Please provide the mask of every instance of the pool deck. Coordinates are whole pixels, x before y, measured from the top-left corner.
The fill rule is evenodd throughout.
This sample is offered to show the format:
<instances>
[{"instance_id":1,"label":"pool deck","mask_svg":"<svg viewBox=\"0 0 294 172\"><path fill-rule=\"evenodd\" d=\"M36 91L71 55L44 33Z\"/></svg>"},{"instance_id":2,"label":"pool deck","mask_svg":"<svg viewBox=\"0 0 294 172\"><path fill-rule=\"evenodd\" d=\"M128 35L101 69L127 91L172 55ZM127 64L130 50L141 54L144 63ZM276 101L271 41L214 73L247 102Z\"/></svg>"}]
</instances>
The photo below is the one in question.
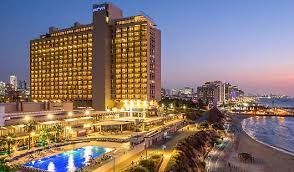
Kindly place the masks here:
<instances>
[{"instance_id":1,"label":"pool deck","mask_svg":"<svg viewBox=\"0 0 294 172\"><path fill-rule=\"evenodd\" d=\"M29 154L17 160L10 162L10 164L16 164L21 165L27 163L31 161L37 160L46 157L51 156L67 151L83 147L88 146L100 146L105 148L109 148L113 149L110 153L109 151L110 154L126 152L129 150L129 144L127 143L106 142L93 141L89 141L91 142L86 142L73 144L59 147L57 148L52 148L45 150L36 152L32 154ZM17 154L18 155L14 154L16 156L24 153L27 151L18 151Z\"/></svg>"}]
</instances>

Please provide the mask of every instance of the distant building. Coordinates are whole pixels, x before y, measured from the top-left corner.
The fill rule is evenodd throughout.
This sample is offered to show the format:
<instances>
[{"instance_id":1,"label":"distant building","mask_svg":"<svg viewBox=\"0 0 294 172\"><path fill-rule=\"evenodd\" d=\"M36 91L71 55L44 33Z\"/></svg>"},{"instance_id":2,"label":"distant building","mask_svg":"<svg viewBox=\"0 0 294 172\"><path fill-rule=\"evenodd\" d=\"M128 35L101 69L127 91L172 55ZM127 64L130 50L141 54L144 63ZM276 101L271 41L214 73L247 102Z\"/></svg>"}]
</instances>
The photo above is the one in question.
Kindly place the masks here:
<instances>
[{"instance_id":1,"label":"distant building","mask_svg":"<svg viewBox=\"0 0 294 172\"><path fill-rule=\"evenodd\" d=\"M161 88L161 97L162 99L165 98L166 92L167 91L163 88Z\"/></svg>"},{"instance_id":2,"label":"distant building","mask_svg":"<svg viewBox=\"0 0 294 172\"><path fill-rule=\"evenodd\" d=\"M194 94L194 89L190 87L186 87L178 89L173 88L173 89L167 91L167 96L171 98L175 98L185 100L191 100L191 97L192 99L195 95Z\"/></svg>"},{"instance_id":3,"label":"distant building","mask_svg":"<svg viewBox=\"0 0 294 172\"><path fill-rule=\"evenodd\" d=\"M5 89L6 83L2 81L0 81L0 97L4 97L5 95Z\"/></svg>"},{"instance_id":4,"label":"distant building","mask_svg":"<svg viewBox=\"0 0 294 172\"><path fill-rule=\"evenodd\" d=\"M230 94L230 100L235 100L239 98L240 97L244 96L244 91L240 90L237 86L232 86Z\"/></svg>"},{"instance_id":5,"label":"distant building","mask_svg":"<svg viewBox=\"0 0 294 172\"><path fill-rule=\"evenodd\" d=\"M229 83L224 83L220 81L214 81L212 82L207 82L203 85L199 87L197 87L197 97L205 102L210 104L214 106L225 104L240 97L241 96L245 93L236 86L233 86Z\"/></svg>"},{"instance_id":6,"label":"distant building","mask_svg":"<svg viewBox=\"0 0 294 172\"><path fill-rule=\"evenodd\" d=\"M211 105L216 106L219 104L223 104L225 101L225 91L224 84L220 81L215 81L211 82L207 82L203 85L199 87L197 87L197 95L198 99L200 99L206 103L213 104Z\"/></svg>"},{"instance_id":7,"label":"distant building","mask_svg":"<svg viewBox=\"0 0 294 172\"><path fill-rule=\"evenodd\" d=\"M10 78L10 82L9 82L11 85L13 90L14 89L16 91L18 87L18 83L17 76L15 75L11 75Z\"/></svg>"},{"instance_id":8,"label":"distant building","mask_svg":"<svg viewBox=\"0 0 294 172\"><path fill-rule=\"evenodd\" d=\"M231 94L232 88L233 86L231 84L227 82L228 83L224 83L225 91L225 100L227 101L231 99Z\"/></svg>"},{"instance_id":9,"label":"distant building","mask_svg":"<svg viewBox=\"0 0 294 172\"><path fill-rule=\"evenodd\" d=\"M18 80L18 89L21 90L27 90L27 82L26 81Z\"/></svg>"},{"instance_id":10,"label":"distant building","mask_svg":"<svg viewBox=\"0 0 294 172\"><path fill-rule=\"evenodd\" d=\"M202 100L205 103L210 103L214 102L215 98L214 99L215 95L214 96L215 92L215 85L214 85L209 82L205 83L204 85L197 87L197 98Z\"/></svg>"},{"instance_id":11,"label":"distant building","mask_svg":"<svg viewBox=\"0 0 294 172\"><path fill-rule=\"evenodd\" d=\"M170 89L165 89L165 93L166 97L170 97L171 91Z\"/></svg>"},{"instance_id":12,"label":"distant building","mask_svg":"<svg viewBox=\"0 0 294 172\"><path fill-rule=\"evenodd\" d=\"M171 90L162 88L161 91L161 96L162 100L164 98L169 98L170 96L170 91Z\"/></svg>"},{"instance_id":13,"label":"distant building","mask_svg":"<svg viewBox=\"0 0 294 172\"><path fill-rule=\"evenodd\" d=\"M183 94L187 96L192 97L192 96L194 93L194 89L190 87L184 87L183 92Z\"/></svg>"},{"instance_id":14,"label":"distant building","mask_svg":"<svg viewBox=\"0 0 294 172\"><path fill-rule=\"evenodd\" d=\"M179 90L175 89L171 89L171 91L170 95L173 96L178 96L179 94Z\"/></svg>"}]
</instances>

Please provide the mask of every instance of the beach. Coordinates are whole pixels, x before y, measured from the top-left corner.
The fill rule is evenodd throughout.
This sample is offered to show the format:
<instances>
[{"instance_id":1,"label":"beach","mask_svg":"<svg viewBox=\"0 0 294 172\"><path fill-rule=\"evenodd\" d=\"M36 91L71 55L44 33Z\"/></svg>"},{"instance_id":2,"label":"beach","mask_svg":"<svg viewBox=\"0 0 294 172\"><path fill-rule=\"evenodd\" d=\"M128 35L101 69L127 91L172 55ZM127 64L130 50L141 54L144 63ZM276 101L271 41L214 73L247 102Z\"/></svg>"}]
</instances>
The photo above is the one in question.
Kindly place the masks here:
<instances>
[{"instance_id":1,"label":"beach","mask_svg":"<svg viewBox=\"0 0 294 172\"><path fill-rule=\"evenodd\" d=\"M253 139L249 136L243 131L241 126L241 122L246 116L237 115L233 115L233 123L236 127L236 131L235 140L229 154L225 160L232 166L237 167L237 171L260 172L264 171L265 172L294 172L294 156L283 152L269 146L261 143ZM254 163L244 163L239 161L238 157L238 153L248 153L252 155L254 159Z\"/></svg>"}]
</instances>

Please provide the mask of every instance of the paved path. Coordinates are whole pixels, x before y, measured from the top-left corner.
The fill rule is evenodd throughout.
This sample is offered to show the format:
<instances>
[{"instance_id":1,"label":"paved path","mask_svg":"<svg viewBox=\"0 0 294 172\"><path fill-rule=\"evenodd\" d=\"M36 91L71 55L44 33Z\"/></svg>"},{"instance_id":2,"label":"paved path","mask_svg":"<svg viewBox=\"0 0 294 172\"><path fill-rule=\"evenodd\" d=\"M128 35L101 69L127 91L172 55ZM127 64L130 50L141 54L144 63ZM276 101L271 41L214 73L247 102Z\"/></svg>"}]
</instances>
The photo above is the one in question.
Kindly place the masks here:
<instances>
[{"instance_id":1,"label":"paved path","mask_svg":"<svg viewBox=\"0 0 294 172\"><path fill-rule=\"evenodd\" d=\"M172 151L170 152L164 152L163 160L158 172L164 172L167 165L171 157L172 153Z\"/></svg>"},{"instance_id":2,"label":"paved path","mask_svg":"<svg viewBox=\"0 0 294 172\"><path fill-rule=\"evenodd\" d=\"M140 152L144 151L144 142L135 147L135 148L123 155L118 157L114 157L114 160L108 162L102 166L92 171L95 172L100 172L117 171L119 170L114 170L114 166L116 169L116 166L122 163L123 164L129 163L128 164L132 162L132 158L137 157Z\"/></svg>"},{"instance_id":3,"label":"paved path","mask_svg":"<svg viewBox=\"0 0 294 172\"><path fill-rule=\"evenodd\" d=\"M145 158L146 152L145 154L144 142L139 145L137 145L134 149L119 157L115 157L115 160L113 160L108 162L102 166L94 170L94 172L113 172L114 170L114 164L115 166L115 171L118 172L123 170L129 167L131 167L132 162L134 162L134 164L143 158ZM169 161L172 154L173 149L178 142L179 141L195 133L194 127L189 126L191 127L185 127L179 131L177 133L174 137L166 142L161 144L157 144L146 150L148 155L155 153L162 153L164 154L164 158L159 170L163 172L165 169ZM163 152L162 149L162 144L166 144L165 145L167 149Z\"/></svg>"},{"instance_id":4,"label":"paved path","mask_svg":"<svg viewBox=\"0 0 294 172\"><path fill-rule=\"evenodd\" d=\"M223 146L220 148L216 146L214 147L212 151L209 152L208 156L205 161L206 163L206 171L208 172L223 171L226 169L226 165L227 165L226 161L224 160L226 155L225 151L229 149L230 146L232 146L232 141L233 141L231 137L225 137L223 142Z\"/></svg>"}]
</instances>

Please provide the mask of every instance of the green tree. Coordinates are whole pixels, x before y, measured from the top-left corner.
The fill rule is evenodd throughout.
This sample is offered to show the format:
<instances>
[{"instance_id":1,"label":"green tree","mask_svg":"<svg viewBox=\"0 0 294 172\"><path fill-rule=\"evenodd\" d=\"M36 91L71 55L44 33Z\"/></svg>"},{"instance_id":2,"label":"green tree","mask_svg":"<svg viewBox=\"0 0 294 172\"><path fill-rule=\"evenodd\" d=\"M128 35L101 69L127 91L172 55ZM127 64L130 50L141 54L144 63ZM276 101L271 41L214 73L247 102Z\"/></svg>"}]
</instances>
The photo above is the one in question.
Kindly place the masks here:
<instances>
[{"instance_id":1,"label":"green tree","mask_svg":"<svg viewBox=\"0 0 294 172\"><path fill-rule=\"evenodd\" d=\"M42 146L44 146L48 144L49 132L47 128L43 128L40 132L39 135L38 140L39 138L39 142L40 142Z\"/></svg>"},{"instance_id":2,"label":"green tree","mask_svg":"<svg viewBox=\"0 0 294 172\"><path fill-rule=\"evenodd\" d=\"M8 134L8 135L1 138L0 141L1 139L1 144L7 145L7 153L10 154L11 152L11 145L15 143L15 135L13 134Z\"/></svg>"},{"instance_id":3,"label":"green tree","mask_svg":"<svg viewBox=\"0 0 294 172\"><path fill-rule=\"evenodd\" d=\"M64 132L64 127L60 124L56 124L52 127L52 131L54 134L54 139L56 143L57 141L58 139L59 141L61 134L62 136L63 130Z\"/></svg>"},{"instance_id":4,"label":"green tree","mask_svg":"<svg viewBox=\"0 0 294 172\"><path fill-rule=\"evenodd\" d=\"M0 159L0 172L15 172L19 171L20 167L21 166L17 165L10 166L6 163L8 163L7 159L6 159L2 157Z\"/></svg>"},{"instance_id":5,"label":"green tree","mask_svg":"<svg viewBox=\"0 0 294 172\"><path fill-rule=\"evenodd\" d=\"M28 149L32 148L31 147L31 137L32 131L33 133L36 129L36 122L31 121L27 123L25 123L24 130L24 131L28 133L29 138Z\"/></svg>"}]
</instances>

